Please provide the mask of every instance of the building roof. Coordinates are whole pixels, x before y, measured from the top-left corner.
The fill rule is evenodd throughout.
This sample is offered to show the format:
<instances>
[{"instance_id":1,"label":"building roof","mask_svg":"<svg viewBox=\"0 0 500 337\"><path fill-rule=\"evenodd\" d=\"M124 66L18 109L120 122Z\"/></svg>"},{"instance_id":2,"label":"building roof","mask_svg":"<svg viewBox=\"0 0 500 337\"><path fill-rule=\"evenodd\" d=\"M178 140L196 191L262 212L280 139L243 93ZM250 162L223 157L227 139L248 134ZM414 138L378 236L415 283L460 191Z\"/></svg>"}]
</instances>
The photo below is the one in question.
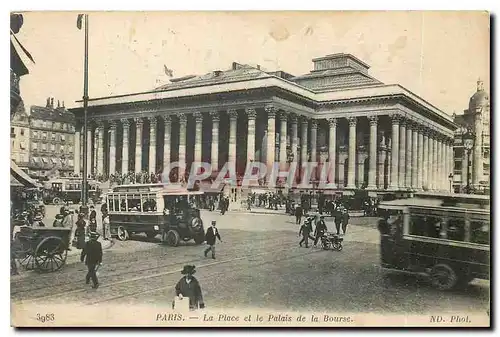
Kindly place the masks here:
<instances>
[{"instance_id":1,"label":"building roof","mask_svg":"<svg viewBox=\"0 0 500 337\"><path fill-rule=\"evenodd\" d=\"M233 62L233 68L229 70L218 70L202 75L191 75L172 79L170 83L166 84L154 89L154 91L163 91L184 88L196 87L221 83L226 83L236 81L242 81L260 78L268 78L273 76L255 67L252 67L248 65L242 65L236 66Z\"/></svg>"},{"instance_id":2,"label":"building roof","mask_svg":"<svg viewBox=\"0 0 500 337\"><path fill-rule=\"evenodd\" d=\"M47 120L57 122L68 122L70 123L76 121L73 113L69 111L64 108L54 108L38 106L31 106L30 113L30 118L33 119Z\"/></svg>"}]
</instances>

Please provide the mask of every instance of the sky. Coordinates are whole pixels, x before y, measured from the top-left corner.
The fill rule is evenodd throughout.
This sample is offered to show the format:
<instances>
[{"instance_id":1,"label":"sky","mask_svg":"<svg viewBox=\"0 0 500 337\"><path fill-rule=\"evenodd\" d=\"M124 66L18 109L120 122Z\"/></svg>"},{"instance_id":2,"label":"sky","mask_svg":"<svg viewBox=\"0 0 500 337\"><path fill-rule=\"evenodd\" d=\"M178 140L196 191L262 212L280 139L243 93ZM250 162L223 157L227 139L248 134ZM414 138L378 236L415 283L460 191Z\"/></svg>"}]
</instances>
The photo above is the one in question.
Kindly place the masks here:
<instances>
[{"instance_id":1,"label":"sky","mask_svg":"<svg viewBox=\"0 0 500 337\"><path fill-rule=\"evenodd\" d=\"M89 16L89 94L91 98L147 91L164 84L169 80L164 71L164 65L173 70L174 77L229 69L233 61L261 66L267 70L282 70L297 75L308 73L312 68L312 59L334 53L350 53L370 65L369 74L386 84L399 84L423 98L448 114L461 113L467 108L469 98L475 92L478 77L484 81L485 90L489 91L489 50L490 46L489 17L486 12L462 12L91 12ZM25 12L24 23L18 38L34 57L36 63L28 65L30 73L21 79L21 91L26 107L45 104L48 96L65 102L66 107L73 107L83 94L83 72L84 32L76 27L77 12Z\"/></svg>"}]
</instances>

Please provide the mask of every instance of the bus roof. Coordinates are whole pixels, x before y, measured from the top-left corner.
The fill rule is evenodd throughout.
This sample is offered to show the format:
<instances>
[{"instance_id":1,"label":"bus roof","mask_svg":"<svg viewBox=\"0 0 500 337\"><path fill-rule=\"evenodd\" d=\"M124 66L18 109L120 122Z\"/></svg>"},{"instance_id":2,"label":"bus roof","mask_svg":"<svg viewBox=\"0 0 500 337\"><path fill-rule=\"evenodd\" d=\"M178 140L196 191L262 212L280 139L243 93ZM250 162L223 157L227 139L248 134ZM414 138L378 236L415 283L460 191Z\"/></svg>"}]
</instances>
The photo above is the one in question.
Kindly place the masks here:
<instances>
[{"instance_id":1,"label":"bus roof","mask_svg":"<svg viewBox=\"0 0 500 337\"><path fill-rule=\"evenodd\" d=\"M158 192L164 195L198 195L204 193L201 191L190 191L185 187L179 184L169 184L157 183L155 184L136 184L120 185L112 187L110 193L129 192L137 193L146 192Z\"/></svg>"},{"instance_id":2,"label":"bus roof","mask_svg":"<svg viewBox=\"0 0 500 337\"><path fill-rule=\"evenodd\" d=\"M382 209L391 209L400 210L407 207L429 208L456 209L483 210L489 210L489 197L486 201L484 198L468 198L469 195L457 195L454 197L450 197L451 193L448 197L441 198L437 197L431 198L427 197L418 197L381 202L378 207Z\"/></svg>"}]
</instances>

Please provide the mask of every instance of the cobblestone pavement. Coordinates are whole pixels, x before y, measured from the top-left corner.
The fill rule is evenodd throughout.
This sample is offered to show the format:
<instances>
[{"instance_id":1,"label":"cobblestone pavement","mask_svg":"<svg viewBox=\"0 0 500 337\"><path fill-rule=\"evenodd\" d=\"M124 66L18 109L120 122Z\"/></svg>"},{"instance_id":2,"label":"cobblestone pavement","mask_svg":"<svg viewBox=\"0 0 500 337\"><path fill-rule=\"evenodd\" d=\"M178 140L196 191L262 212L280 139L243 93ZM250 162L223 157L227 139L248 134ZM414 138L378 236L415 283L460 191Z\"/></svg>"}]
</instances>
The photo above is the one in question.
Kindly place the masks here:
<instances>
[{"instance_id":1,"label":"cobblestone pavement","mask_svg":"<svg viewBox=\"0 0 500 337\"><path fill-rule=\"evenodd\" d=\"M126 242L116 241L104 252L104 262L99 275L101 286L96 290L84 285L85 265L79 262L77 255L69 256L66 265L58 272L47 274L25 271L11 279L11 296L14 303L75 303L85 306L101 305L110 303L170 305L173 298L173 288L181 276L180 271L185 264L194 264L197 268L196 276L201 284L207 308L267 308L279 310L302 310L356 312L401 312L414 313L437 312L482 311L489 308L489 282L475 281L465 290L454 292L441 292L431 288L425 280L416 277L385 272L379 268L379 240L375 218L353 218L344 242L344 248L341 252L325 251L319 248L299 248L298 227L291 216L281 215L244 214L230 211L223 216L217 213L202 211L202 217L206 227L215 219L224 242L217 244L217 259L203 258L203 246L196 245L192 242L183 243L178 247L167 247L161 244L158 238L150 240L143 236L136 236ZM326 225L333 231L333 224L330 220Z\"/></svg>"}]
</instances>

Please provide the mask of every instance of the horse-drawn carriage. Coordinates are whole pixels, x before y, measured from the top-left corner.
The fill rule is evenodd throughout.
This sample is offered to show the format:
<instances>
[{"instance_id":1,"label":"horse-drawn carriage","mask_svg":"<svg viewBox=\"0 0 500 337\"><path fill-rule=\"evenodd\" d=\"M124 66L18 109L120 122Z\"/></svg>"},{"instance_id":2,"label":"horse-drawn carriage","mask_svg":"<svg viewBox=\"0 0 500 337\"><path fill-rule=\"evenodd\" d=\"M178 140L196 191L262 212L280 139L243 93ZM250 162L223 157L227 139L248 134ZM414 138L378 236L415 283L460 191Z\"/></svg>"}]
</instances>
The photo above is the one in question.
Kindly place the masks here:
<instances>
[{"instance_id":1,"label":"horse-drawn carriage","mask_svg":"<svg viewBox=\"0 0 500 337\"><path fill-rule=\"evenodd\" d=\"M53 272L58 270L65 264L70 241L71 228L62 228L21 226L20 231L16 233L11 248L13 254L19 261L20 265L29 270L32 269L42 273Z\"/></svg>"}]
</instances>

